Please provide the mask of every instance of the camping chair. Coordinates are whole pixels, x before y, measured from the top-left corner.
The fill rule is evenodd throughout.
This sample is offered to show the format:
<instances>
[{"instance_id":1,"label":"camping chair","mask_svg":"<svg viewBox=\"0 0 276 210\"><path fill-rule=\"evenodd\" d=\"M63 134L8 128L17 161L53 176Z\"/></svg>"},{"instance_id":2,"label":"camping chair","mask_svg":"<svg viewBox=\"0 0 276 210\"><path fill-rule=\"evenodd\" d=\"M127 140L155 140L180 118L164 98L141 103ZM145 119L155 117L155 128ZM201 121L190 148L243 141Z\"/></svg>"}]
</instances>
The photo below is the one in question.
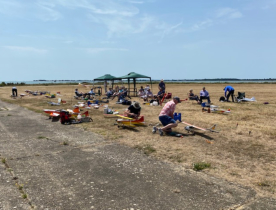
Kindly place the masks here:
<instances>
[{"instance_id":1,"label":"camping chair","mask_svg":"<svg viewBox=\"0 0 276 210\"><path fill-rule=\"evenodd\" d=\"M163 98L162 97L160 105L162 105L162 103L167 101L167 100L172 98L172 93L164 93Z\"/></svg>"},{"instance_id":2,"label":"camping chair","mask_svg":"<svg viewBox=\"0 0 276 210\"><path fill-rule=\"evenodd\" d=\"M237 99L241 99L245 98L245 92L238 92L238 94Z\"/></svg>"},{"instance_id":3,"label":"camping chair","mask_svg":"<svg viewBox=\"0 0 276 210\"><path fill-rule=\"evenodd\" d=\"M128 97L130 99L132 98L128 95L128 91L126 89L120 96L118 99L118 101L123 100L124 100Z\"/></svg>"},{"instance_id":4,"label":"camping chair","mask_svg":"<svg viewBox=\"0 0 276 210\"><path fill-rule=\"evenodd\" d=\"M238 97L234 96L235 100L235 102L240 102L238 101L244 98L245 98L245 92L238 92L238 96L236 96Z\"/></svg>"},{"instance_id":5,"label":"camping chair","mask_svg":"<svg viewBox=\"0 0 276 210\"><path fill-rule=\"evenodd\" d=\"M81 99L82 98L82 94L77 94L75 91L75 95L74 98L77 99Z\"/></svg>"}]
</instances>

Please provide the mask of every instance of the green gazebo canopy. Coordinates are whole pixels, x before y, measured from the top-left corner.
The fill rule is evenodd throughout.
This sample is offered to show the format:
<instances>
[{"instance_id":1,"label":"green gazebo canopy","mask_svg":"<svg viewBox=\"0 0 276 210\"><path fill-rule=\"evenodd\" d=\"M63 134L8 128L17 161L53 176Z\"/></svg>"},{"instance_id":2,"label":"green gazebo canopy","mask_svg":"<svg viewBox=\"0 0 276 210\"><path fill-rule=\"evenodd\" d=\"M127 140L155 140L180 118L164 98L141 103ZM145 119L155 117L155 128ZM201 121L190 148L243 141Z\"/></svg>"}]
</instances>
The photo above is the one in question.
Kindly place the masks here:
<instances>
[{"instance_id":1,"label":"green gazebo canopy","mask_svg":"<svg viewBox=\"0 0 276 210\"><path fill-rule=\"evenodd\" d=\"M109 74L106 74L102 76L94 79L94 81L104 81L105 91L106 93L107 89L107 81L112 81L112 87L113 89L114 81L115 80L121 80L121 79L116 77Z\"/></svg>"},{"instance_id":2,"label":"green gazebo canopy","mask_svg":"<svg viewBox=\"0 0 276 210\"><path fill-rule=\"evenodd\" d=\"M149 78L150 80L151 85L152 87L151 77L140 74L134 72L130 72L130 73L126 75L121 77L116 77L119 79L127 79L128 81L128 86L129 92L133 92L135 96L137 96L136 83L136 79L141 78ZM134 88L133 91L130 91L130 79L133 79Z\"/></svg>"},{"instance_id":3,"label":"green gazebo canopy","mask_svg":"<svg viewBox=\"0 0 276 210\"><path fill-rule=\"evenodd\" d=\"M151 81L151 77L140 74L134 72L130 72L130 73L124 76L120 77L117 78L124 79L130 79L145 78L149 78Z\"/></svg>"},{"instance_id":4,"label":"green gazebo canopy","mask_svg":"<svg viewBox=\"0 0 276 210\"><path fill-rule=\"evenodd\" d=\"M106 74L102 76L94 79L94 81L97 80L121 80L117 78L116 77L109 74Z\"/></svg>"}]
</instances>

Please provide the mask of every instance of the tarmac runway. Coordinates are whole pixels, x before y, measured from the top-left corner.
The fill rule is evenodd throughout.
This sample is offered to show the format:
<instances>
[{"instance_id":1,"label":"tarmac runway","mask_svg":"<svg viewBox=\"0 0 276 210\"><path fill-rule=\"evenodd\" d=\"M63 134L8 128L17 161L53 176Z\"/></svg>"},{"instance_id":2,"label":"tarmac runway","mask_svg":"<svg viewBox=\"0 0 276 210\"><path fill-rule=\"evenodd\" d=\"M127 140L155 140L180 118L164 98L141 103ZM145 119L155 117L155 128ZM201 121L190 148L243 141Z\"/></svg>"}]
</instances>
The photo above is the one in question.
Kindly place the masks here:
<instances>
[{"instance_id":1,"label":"tarmac runway","mask_svg":"<svg viewBox=\"0 0 276 210\"><path fill-rule=\"evenodd\" d=\"M270 198L261 198L256 196L256 192L252 189L209 176L203 173L185 169L175 164L163 162L147 156L136 150L105 139L101 136L84 130L73 125L63 125L58 122L53 122L43 115L35 113L21 107L0 101L0 126L0 156L1 160L0 167L0 209L6 210L15 209L72 210L107 209L116 210L148 210L152 209L163 210L176 209L191 210L200 209L204 210L229 209L276 209L276 201Z\"/></svg>"}]
</instances>

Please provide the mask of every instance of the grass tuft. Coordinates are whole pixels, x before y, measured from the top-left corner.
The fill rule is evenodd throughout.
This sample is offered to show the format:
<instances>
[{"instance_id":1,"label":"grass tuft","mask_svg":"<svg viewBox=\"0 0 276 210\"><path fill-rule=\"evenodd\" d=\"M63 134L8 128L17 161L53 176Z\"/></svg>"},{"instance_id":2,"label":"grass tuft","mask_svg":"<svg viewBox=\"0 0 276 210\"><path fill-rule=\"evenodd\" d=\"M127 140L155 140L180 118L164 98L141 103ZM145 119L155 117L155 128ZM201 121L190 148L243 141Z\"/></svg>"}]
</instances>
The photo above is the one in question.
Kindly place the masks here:
<instances>
[{"instance_id":1,"label":"grass tuft","mask_svg":"<svg viewBox=\"0 0 276 210\"><path fill-rule=\"evenodd\" d=\"M198 163L194 163L193 168L193 170L198 171L204 170L204 169L212 167L211 166L211 164L210 163L200 162Z\"/></svg>"},{"instance_id":2,"label":"grass tuft","mask_svg":"<svg viewBox=\"0 0 276 210\"><path fill-rule=\"evenodd\" d=\"M38 136L37 139L47 139L47 137L43 136Z\"/></svg>"},{"instance_id":3,"label":"grass tuft","mask_svg":"<svg viewBox=\"0 0 276 210\"><path fill-rule=\"evenodd\" d=\"M70 144L66 141L64 141L63 140L62 145L66 146Z\"/></svg>"},{"instance_id":4,"label":"grass tuft","mask_svg":"<svg viewBox=\"0 0 276 210\"><path fill-rule=\"evenodd\" d=\"M138 145L137 145L133 148L135 148L139 150L143 151L144 154L149 155L154 152L156 152L156 149L150 145L148 144L143 147Z\"/></svg>"}]
</instances>

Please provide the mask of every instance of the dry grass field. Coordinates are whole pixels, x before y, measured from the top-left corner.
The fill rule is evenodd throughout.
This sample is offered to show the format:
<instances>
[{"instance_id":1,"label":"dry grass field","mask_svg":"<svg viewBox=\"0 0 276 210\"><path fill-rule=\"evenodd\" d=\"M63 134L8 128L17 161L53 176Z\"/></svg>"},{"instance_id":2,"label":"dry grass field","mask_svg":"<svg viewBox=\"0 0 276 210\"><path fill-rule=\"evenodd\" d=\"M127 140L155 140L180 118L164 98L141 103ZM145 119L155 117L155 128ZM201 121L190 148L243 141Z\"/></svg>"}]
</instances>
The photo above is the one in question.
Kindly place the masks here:
<instances>
[{"instance_id":1,"label":"dry grass field","mask_svg":"<svg viewBox=\"0 0 276 210\"><path fill-rule=\"evenodd\" d=\"M193 89L195 94L198 94L204 85L210 93L212 104L221 106L220 108L231 109L231 114L226 115L211 113L202 113L201 106L192 101L186 101L177 105L176 112L181 113L183 120L205 128L210 127L214 124L217 124L217 130L221 131L218 133L205 132L194 135L189 134L183 129L185 124L179 124L175 131L185 134L183 138L179 138L170 136L160 136L157 134L152 134L152 125L159 123L158 116L162 107L156 106L142 105L142 113L145 117L147 127L141 127L133 129L120 129L114 125L116 118L103 118L103 108L88 110L94 121L90 123L85 123L71 126L78 126L82 128L96 133L103 136L113 142L117 142L140 150L147 154L164 161L168 161L183 165L187 169L193 169L194 164L202 162L210 164L210 168L205 169L198 173L204 173L254 188L260 196L265 196L276 197L276 131L275 127L276 117L276 98L275 92L276 84L234 84L235 92L245 92L247 98L255 97L258 102L228 103L219 102L219 98L224 95L223 89L226 84L167 84L167 91L173 93L173 96L178 96L182 99L187 98L188 89ZM1 100L19 105L41 113L43 109L48 108L56 109L65 108L73 109L71 107L79 101L73 98L75 86L63 85L58 85L54 86L18 86L18 92L23 94L25 90L51 91L51 93L61 92L61 98L67 101L67 104L59 106L50 106L47 102L51 100L44 97L46 96L27 96L21 99L14 99L10 98L11 92L11 87L0 87L0 96ZM114 100L109 103L109 107L118 110L122 113L127 106L117 105ZM87 92L90 90L79 86L79 91ZM157 94L157 85L153 85L153 92ZM142 102L142 100L135 97L131 99ZM57 98L51 101L57 102ZM269 104L264 104L264 102L269 102Z\"/></svg>"}]
</instances>

